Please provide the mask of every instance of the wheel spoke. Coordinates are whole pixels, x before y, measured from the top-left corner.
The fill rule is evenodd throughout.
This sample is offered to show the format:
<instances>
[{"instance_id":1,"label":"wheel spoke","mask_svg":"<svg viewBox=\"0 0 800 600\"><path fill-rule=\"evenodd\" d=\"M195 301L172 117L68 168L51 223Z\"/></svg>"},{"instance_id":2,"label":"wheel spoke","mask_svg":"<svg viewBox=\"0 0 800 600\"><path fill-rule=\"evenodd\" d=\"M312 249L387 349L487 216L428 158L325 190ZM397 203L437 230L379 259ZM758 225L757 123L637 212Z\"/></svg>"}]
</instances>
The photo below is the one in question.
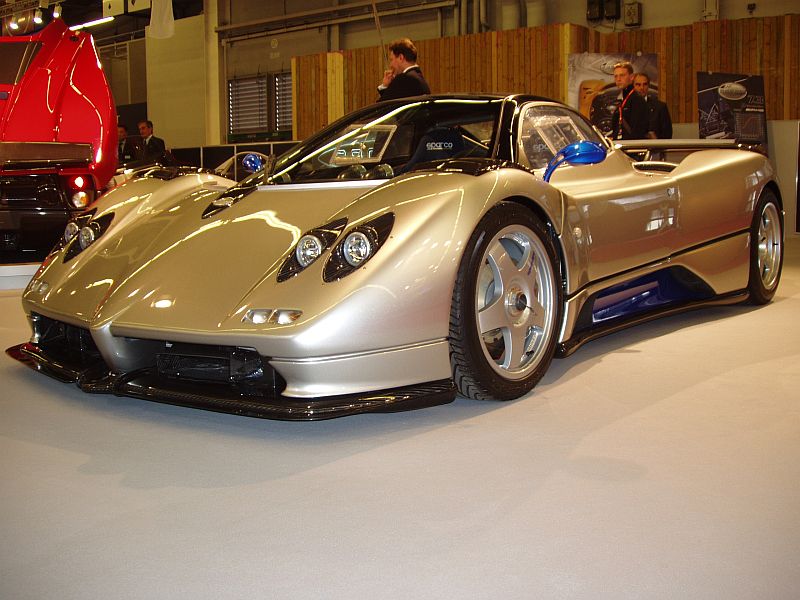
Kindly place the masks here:
<instances>
[{"instance_id":1,"label":"wheel spoke","mask_svg":"<svg viewBox=\"0 0 800 600\"><path fill-rule=\"evenodd\" d=\"M523 326L515 326L504 329L503 334L503 338L505 345L505 357L503 367L507 369L513 370L517 369L523 365L527 349L526 345L528 327Z\"/></svg>"},{"instance_id":2,"label":"wheel spoke","mask_svg":"<svg viewBox=\"0 0 800 600\"><path fill-rule=\"evenodd\" d=\"M503 296L500 296L486 307L480 310L478 314L479 330L481 334L497 329L509 327L509 323L508 316L504 304Z\"/></svg>"},{"instance_id":3,"label":"wheel spoke","mask_svg":"<svg viewBox=\"0 0 800 600\"><path fill-rule=\"evenodd\" d=\"M540 303L536 297L528 297L529 314L525 326L532 327L538 331L544 330L547 317L547 309Z\"/></svg>"},{"instance_id":4,"label":"wheel spoke","mask_svg":"<svg viewBox=\"0 0 800 600\"><path fill-rule=\"evenodd\" d=\"M496 280L495 284L501 294L505 288L505 282L509 280L512 276L520 271L520 269L508 253L502 244L498 241L487 253L486 258L495 275Z\"/></svg>"}]
</instances>

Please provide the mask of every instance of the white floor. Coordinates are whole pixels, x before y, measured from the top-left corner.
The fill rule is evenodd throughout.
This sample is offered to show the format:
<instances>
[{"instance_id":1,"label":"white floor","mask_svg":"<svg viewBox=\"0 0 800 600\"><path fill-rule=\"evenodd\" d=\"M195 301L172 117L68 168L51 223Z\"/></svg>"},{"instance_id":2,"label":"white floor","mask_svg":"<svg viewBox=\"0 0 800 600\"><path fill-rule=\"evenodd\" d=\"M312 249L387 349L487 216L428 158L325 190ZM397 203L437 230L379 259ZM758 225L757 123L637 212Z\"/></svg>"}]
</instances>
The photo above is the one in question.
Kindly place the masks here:
<instances>
[{"instance_id":1,"label":"white floor","mask_svg":"<svg viewBox=\"0 0 800 600\"><path fill-rule=\"evenodd\" d=\"M741 306L712 309L654 322L593 343L555 364L532 395L508 404L486 404L460 399L449 405L408 413L360 416L319 423L288 423L250 419L109 396L93 396L35 373L3 355L0 365L0 599L26 599L423 598L651 598L790 599L800 594L800 237L790 238L782 283L774 303L760 308ZM0 342L4 348L28 338L18 292L0 292Z\"/></svg>"}]
</instances>

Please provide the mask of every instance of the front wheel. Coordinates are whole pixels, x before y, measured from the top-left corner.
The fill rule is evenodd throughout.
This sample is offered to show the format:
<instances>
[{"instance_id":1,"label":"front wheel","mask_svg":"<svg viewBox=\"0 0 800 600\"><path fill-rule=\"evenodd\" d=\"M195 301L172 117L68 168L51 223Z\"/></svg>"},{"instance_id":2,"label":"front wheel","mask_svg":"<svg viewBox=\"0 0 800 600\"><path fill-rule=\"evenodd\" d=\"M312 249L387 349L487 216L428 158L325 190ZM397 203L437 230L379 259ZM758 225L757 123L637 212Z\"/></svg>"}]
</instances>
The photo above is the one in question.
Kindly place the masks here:
<instances>
[{"instance_id":1,"label":"front wheel","mask_svg":"<svg viewBox=\"0 0 800 600\"><path fill-rule=\"evenodd\" d=\"M776 292L780 280L783 258L783 218L781 209L776 196L773 191L767 188L762 193L755 210L750 235L750 265L748 289L749 295L749 301L753 304L764 304L770 301Z\"/></svg>"},{"instance_id":2,"label":"front wheel","mask_svg":"<svg viewBox=\"0 0 800 600\"><path fill-rule=\"evenodd\" d=\"M453 295L450 322L450 354L454 380L461 394L474 399L510 400L527 393L542 378L554 355L563 303L563 292L555 245L544 224L523 206L509 202L503 202L494 207L483 217L469 241L460 265Z\"/></svg>"}]
</instances>

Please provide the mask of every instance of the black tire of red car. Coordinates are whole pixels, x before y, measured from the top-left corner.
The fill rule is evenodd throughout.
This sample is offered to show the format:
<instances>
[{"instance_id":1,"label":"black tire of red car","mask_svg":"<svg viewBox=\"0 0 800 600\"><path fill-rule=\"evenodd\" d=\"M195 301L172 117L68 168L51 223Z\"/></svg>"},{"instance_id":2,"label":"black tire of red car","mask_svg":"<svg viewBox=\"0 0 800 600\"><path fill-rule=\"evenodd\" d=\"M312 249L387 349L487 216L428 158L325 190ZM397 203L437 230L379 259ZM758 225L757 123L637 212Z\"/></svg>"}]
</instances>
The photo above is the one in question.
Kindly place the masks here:
<instances>
[{"instance_id":1,"label":"black tire of red car","mask_svg":"<svg viewBox=\"0 0 800 600\"><path fill-rule=\"evenodd\" d=\"M750 232L750 264L748 290L750 303L758 305L767 303L773 298L779 283L782 269L783 257L783 213L779 202L774 192L769 188L765 188L762 192L756 207Z\"/></svg>"},{"instance_id":2,"label":"black tire of red car","mask_svg":"<svg viewBox=\"0 0 800 600\"><path fill-rule=\"evenodd\" d=\"M493 208L482 218L467 244L459 269L453 292L450 320L450 358L454 381L461 395L477 400L510 400L520 397L532 389L543 376L554 356L563 307L563 289L557 253L553 239L544 223L525 207L513 202L502 202Z\"/></svg>"}]
</instances>

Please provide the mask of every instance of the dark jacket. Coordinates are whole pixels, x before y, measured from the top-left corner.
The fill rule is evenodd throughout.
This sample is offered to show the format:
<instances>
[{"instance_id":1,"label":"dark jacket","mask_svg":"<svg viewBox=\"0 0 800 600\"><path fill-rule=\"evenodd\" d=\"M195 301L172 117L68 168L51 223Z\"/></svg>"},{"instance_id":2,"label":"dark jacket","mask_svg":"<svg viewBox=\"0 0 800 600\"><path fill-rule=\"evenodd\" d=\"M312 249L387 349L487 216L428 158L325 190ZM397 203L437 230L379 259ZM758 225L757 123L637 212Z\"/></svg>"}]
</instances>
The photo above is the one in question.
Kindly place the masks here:
<instances>
[{"instance_id":1,"label":"dark jacket","mask_svg":"<svg viewBox=\"0 0 800 600\"><path fill-rule=\"evenodd\" d=\"M650 123L650 112L646 102L634 89L632 84L622 90L622 96L623 100L621 104L622 110L618 107L615 111L612 119L612 138L625 140L636 139L646 139ZM620 123L620 111L622 115L622 123Z\"/></svg>"},{"instance_id":2,"label":"dark jacket","mask_svg":"<svg viewBox=\"0 0 800 600\"><path fill-rule=\"evenodd\" d=\"M166 151L165 143L163 139L153 136L148 140L142 142L142 151L140 157L141 160L154 161L158 161L162 159Z\"/></svg>"},{"instance_id":3,"label":"dark jacket","mask_svg":"<svg viewBox=\"0 0 800 600\"><path fill-rule=\"evenodd\" d=\"M122 165L131 161L138 160L141 154L141 148L137 139L131 137L127 137L118 143L118 164Z\"/></svg>"},{"instance_id":4,"label":"dark jacket","mask_svg":"<svg viewBox=\"0 0 800 600\"><path fill-rule=\"evenodd\" d=\"M380 101L430 94L430 89L419 67L412 67L405 72L394 77L387 88L383 89L379 89Z\"/></svg>"},{"instance_id":5,"label":"dark jacket","mask_svg":"<svg viewBox=\"0 0 800 600\"><path fill-rule=\"evenodd\" d=\"M672 129L672 123L668 108L666 104L653 95L648 95L646 100L650 115L650 121L649 130L655 133L657 138L662 139L671 139L673 134Z\"/></svg>"}]
</instances>

